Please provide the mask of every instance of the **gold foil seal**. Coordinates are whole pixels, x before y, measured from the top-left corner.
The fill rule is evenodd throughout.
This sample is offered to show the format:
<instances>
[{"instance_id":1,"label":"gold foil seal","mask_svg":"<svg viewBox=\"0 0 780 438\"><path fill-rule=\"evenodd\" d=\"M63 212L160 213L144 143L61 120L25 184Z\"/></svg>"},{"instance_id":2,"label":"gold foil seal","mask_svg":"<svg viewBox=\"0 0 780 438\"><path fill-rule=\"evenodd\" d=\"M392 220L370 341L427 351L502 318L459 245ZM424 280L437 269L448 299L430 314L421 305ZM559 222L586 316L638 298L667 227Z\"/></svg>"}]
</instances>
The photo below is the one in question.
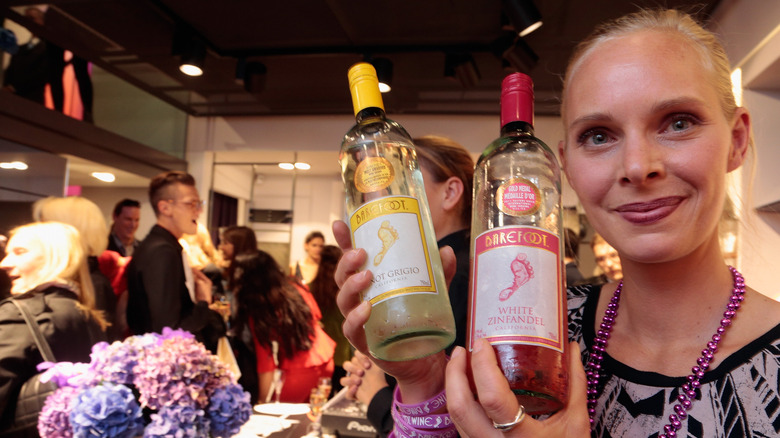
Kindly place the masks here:
<instances>
[{"instance_id":1,"label":"gold foil seal","mask_svg":"<svg viewBox=\"0 0 780 438\"><path fill-rule=\"evenodd\" d=\"M507 181L500 186L497 192L497 204L499 208L503 213L514 216L524 216L534 214L538 211L541 204L541 195L538 188L530 181L524 178L514 178Z\"/></svg>"},{"instance_id":2,"label":"gold foil seal","mask_svg":"<svg viewBox=\"0 0 780 438\"><path fill-rule=\"evenodd\" d=\"M360 162L356 169L354 177L355 186L360 192L365 193L373 192L384 189L390 185L394 179L394 169L391 163L383 157L369 157Z\"/></svg>"}]
</instances>

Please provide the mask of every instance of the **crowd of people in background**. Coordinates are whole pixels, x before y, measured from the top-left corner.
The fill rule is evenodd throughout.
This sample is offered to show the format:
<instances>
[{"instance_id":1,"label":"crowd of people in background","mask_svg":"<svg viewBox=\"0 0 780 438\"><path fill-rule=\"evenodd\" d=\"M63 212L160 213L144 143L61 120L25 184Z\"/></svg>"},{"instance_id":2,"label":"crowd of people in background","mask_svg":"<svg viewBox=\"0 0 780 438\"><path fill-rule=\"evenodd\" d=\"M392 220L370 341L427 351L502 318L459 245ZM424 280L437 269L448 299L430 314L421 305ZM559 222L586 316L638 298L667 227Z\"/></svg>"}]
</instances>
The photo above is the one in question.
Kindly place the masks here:
<instances>
[{"instance_id":1,"label":"crowd of people in background","mask_svg":"<svg viewBox=\"0 0 780 438\"><path fill-rule=\"evenodd\" d=\"M344 317L335 302L339 289L333 277L342 254L340 247L326 244L322 232L312 230L304 239L305 256L287 268L259 248L254 229L233 224L220 230L216 248L204 223L199 222L202 205L193 177L183 172L166 172L151 180L148 196L157 221L142 240L138 235L142 202L123 198L112 208L110 226L95 202L80 196L43 198L32 205L32 224L12 231L0 272L0 292L6 297L59 300L53 310L72 321L75 307L80 313L78 330L89 331L63 359L88 360L88 345L99 340L118 341L127 336L171 327L187 329L215 353L220 339L226 335L241 372L240 383L250 392L253 402L264 402L276 385L281 385L280 401L304 402L320 377L330 377L335 390L350 386L349 395L371 405L374 421L389 431L393 380L352 347L342 331ZM467 303L470 196L474 161L464 147L444 137L428 136L415 139L439 244L454 248L458 262L457 275L450 285L450 297L458 323L456 345L464 345ZM14 392L34 371L35 355L28 352L24 369L7 362L19 352L0 360L0 371L11 367L13 376L0 378L0 390L9 395L7 406L0 406L0 420L7 422ZM0 350L22 349L32 341L26 337L10 338L0 333ZM57 351L74 346L74 342L58 332L72 327L56 327L50 339ZM70 240L62 241L46 237L55 231ZM64 242L78 242L79 248L70 248ZM56 268L41 268L56 259ZM0 303L0 320L5 308Z\"/></svg>"}]
</instances>

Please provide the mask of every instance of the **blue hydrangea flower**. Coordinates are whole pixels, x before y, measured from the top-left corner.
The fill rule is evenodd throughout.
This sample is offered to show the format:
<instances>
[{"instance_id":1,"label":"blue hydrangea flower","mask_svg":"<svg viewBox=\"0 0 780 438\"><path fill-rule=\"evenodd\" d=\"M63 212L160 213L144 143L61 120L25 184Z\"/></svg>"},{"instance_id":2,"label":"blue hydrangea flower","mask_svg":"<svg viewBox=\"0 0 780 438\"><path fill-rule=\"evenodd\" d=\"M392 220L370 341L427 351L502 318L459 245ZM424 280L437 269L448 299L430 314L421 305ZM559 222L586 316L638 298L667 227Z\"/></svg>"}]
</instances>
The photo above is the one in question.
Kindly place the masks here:
<instances>
[{"instance_id":1,"label":"blue hydrangea flower","mask_svg":"<svg viewBox=\"0 0 780 438\"><path fill-rule=\"evenodd\" d=\"M152 422L145 428L143 438L160 438L164 437L187 438L209 438L209 421L205 416L204 411L188 405L176 405L162 408L157 414L151 414Z\"/></svg>"},{"instance_id":2,"label":"blue hydrangea flower","mask_svg":"<svg viewBox=\"0 0 780 438\"><path fill-rule=\"evenodd\" d=\"M102 385L89 388L83 391L77 396L72 408L69 418L73 431L73 436L77 438L132 438L142 433L144 425L141 409L130 389L122 385L107 383Z\"/></svg>"},{"instance_id":3,"label":"blue hydrangea flower","mask_svg":"<svg viewBox=\"0 0 780 438\"><path fill-rule=\"evenodd\" d=\"M230 437L238 433L242 425L248 421L252 413L249 393L244 391L240 385L236 384L231 384L224 387L217 388L211 397L209 405L207 409L207 415L211 424L211 432L213 437Z\"/></svg>"}]
</instances>

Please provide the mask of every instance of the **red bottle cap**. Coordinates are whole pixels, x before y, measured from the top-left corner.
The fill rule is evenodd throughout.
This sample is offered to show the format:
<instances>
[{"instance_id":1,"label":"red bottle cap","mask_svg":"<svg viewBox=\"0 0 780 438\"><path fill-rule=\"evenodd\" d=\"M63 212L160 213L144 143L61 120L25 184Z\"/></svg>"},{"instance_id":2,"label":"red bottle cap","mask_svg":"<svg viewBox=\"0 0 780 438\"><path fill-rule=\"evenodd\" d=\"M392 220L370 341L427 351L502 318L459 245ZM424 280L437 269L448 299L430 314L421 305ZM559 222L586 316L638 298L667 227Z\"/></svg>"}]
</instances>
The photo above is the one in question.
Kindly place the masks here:
<instances>
[{"instance_id":1,"label":"red bottle cap","mask_svg":"<svg viewBox=\"0 0 780 438\"><path fill-rule=\"evenodd\" d=\"M501 127L505 126L509 123L517 121L522 121L533 125L533 84L532 80L528 75L517 72L509 75L505 77L502 83L501 106Z\"/></svg>"}]
</instances>

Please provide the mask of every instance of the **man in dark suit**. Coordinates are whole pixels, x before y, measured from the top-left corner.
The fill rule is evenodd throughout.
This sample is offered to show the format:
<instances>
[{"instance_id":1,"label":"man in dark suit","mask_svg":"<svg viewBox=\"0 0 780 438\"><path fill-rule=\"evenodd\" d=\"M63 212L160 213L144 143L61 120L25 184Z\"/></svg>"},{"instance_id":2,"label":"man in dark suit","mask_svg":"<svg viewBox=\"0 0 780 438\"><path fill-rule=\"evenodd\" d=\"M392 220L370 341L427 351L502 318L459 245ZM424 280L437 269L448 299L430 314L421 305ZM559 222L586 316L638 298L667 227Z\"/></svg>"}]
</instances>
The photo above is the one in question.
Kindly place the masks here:
<instances>
[{"instance_id":1,"label":"man in dark suit","mask_svg":"<svg viewBox=\"0 0 780 438\"><path fill-rule=\"evenodd\" d=\"M108 249L117 252L123 257L132 256L135 250L141 242L135 238L135 234L138 228L140 220L140 201L129 199L123 199L115 205L112 215L113 222L111 228L109 239Z\"/></svg>"},{"instance_id":2,"label":"man in dark suit","mask_svg":"<svg viewBox=\"0 0 780 438\"><path fill-rule=\"evenodd\" d=\"M197 229L197 220L203 207L192 176L184 172L169 171L152 178L149 191L150 200L158 221L136 250L127 269L128 292L127 323L135 335L150 332L161 332L164 327L181 328L192 333L212 351L216 351L217 340L225 334L225 325L221 316L209 307L211 303L211 281L201 272L190 268L178 239L185 233L194 234Z\"/></svg>"}]
</instances>

